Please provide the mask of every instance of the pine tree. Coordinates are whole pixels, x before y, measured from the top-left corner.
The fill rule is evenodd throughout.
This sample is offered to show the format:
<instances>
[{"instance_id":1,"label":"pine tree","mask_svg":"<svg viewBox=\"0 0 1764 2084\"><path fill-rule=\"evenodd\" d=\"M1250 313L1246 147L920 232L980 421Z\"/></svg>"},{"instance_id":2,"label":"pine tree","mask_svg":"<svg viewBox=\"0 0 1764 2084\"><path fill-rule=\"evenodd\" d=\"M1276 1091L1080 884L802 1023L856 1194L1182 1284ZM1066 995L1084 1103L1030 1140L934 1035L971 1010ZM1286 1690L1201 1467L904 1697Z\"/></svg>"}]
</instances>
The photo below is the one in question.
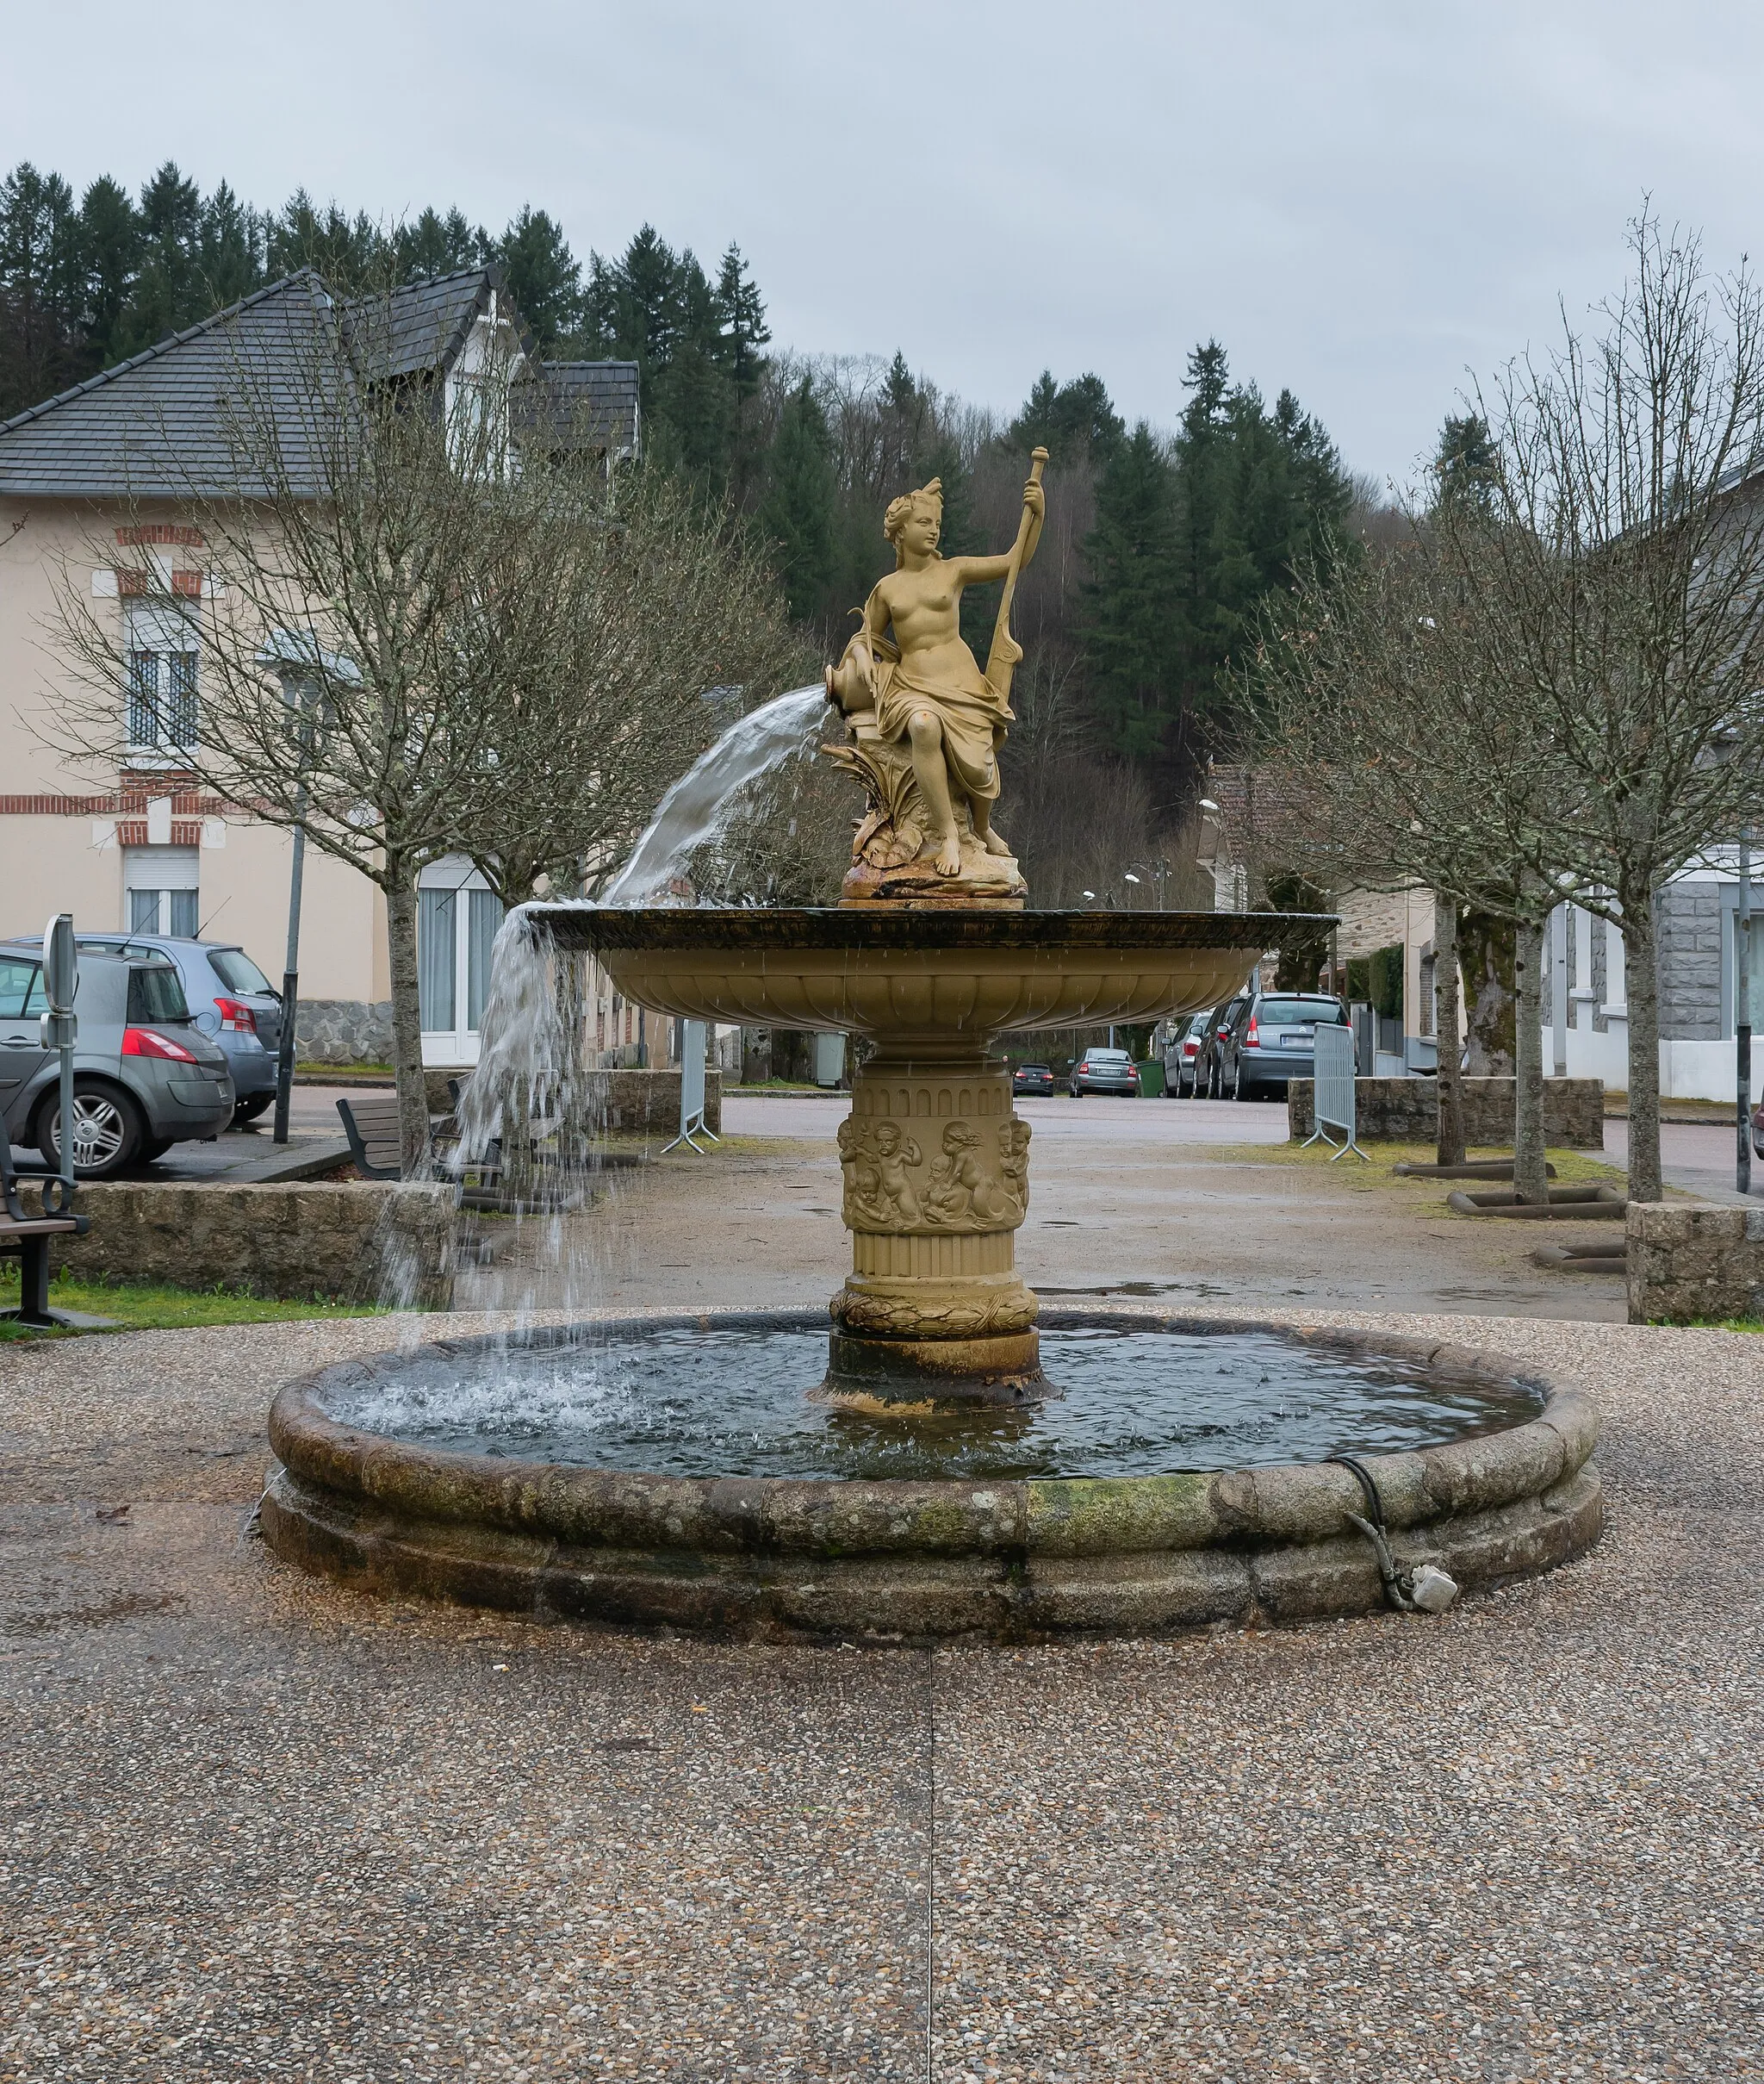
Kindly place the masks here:
<instances>
[{"instance_id":1,"label":"pine tree","mask_svg":"<svg viewBox=\"0 0 1764 2084\"><path fill-rule=\"evenodd\" d=\"M1050 371L1044 371L1004 438L1009 445L1026 456L1036 446L1047 447L1055 470L1086 462L1100 468L1124 440L1126 429L1100 376L1090 372L1065 384L1057 384Z\"/></svg>"},{"instance_id":2,"label":"pine tree","mask_svg":"<svg viewBox=\"0 0 1764 2084\"><path fill-rule=\"evenodd\" d=\"M7 416L76 381L86 372L79 328L83 296L80 227L70 188L58 175L43 175L25 161L0 183L0 417Z\"/></svg>"},{"instance_id":3,"label":"pine tree","mask_svg":"<svg viewBox=\"0 0 1764 2084\"><path fill-rule=\"evenodd\" d=\"M560 227L546 213L525 205L491 249L489 257L501 266L512 300L537 340L543 355L555 355L561 342L575 335L581 321L581 270Z\"/></svg>"},{"instance_id":4,"label":"pine tree","mask_svg":"<svg viewBox=\"0 0 1764 2084\"><path fill-rule=\"evenodd\" d=\"M395 263L395 246L364 212L351 219L333 202L321 214L305 189L298 190L279 214L267 221L268 271L271 280L310 267L343 293L382 289L387 274Z\"/></svg>"},{"instance_id":5,"label":"pine tree","mask_svg":"<svg viewBox=\"0 0 1764 2084\"><path fill-rule=\"evenodd\" d=\"M264 227L258 215L243 205L224 179L212 193L203 208L200 235L200 269L208 302L216 308L225 308L261 287L264 281Z\"/></svg>"},{"instance_id":6,"label":"pine tree","mask_svg":"<svg viewBox=\"0 0 1764 2084\"><path fill-rule=\"evenodd\" d=\"M140 262L140 227L133 199L121 184L108 176L92 181L81 202L79 231L84 283L82 323L91 362L96 368L107 367L124 354L128 305Z\"/></svg>"},{"instance_id":7,"label":"pine tree","mask_svg":"<svg viewBox=\"0 0 1764 2084\"><path fill-rule=\"evenodd\" d=\"M432 207L425 208L415 220L400 224L392 236L395 270L401 281L416 281L453 273L480 265L483 258L488 239L482 230L475 230L459 209L452 208L444 216Z\"/></svg>"},{"instance_id":8,"label":"pine tree","mask_svg":"<svg viewBox=\"0 0 1764 2084\"><path fill-rule=\"evenodd\" d=\"M722 364L722 319L717 297L693 253L687 251L680 255L675 278L675 331L669 358L655 386L656 415L670 460L704 490L720 499L727 491L733 430L733 388Z\"/></svg>"},{"instance_id":9,"label":"pine tree","mask_svg":"<svg viewBox=\"0 0 1764 2084\"><path fill-rule=\"evenodd\" d=\"M196 322L212 308L203 277L202 246L203 211L200 190L168 159L143 188L140 202L140 261L126 319L127 351L136 351Z\"/></svg>"},{"instance_id":10,"label":"pine tree","mask_svg":"<svg viewBox=\"0 0 1764 2084\"><path fill-rule=\"evenodd\" d=\"M835 563L835 528L838 488L833 463L831 432L806 376L786 401L768 459L768 480L757 519L762 532L773 545L791 617L801 620L825 615Z\"/></svg>"},{"instance_id":11,"label":"pine tree","mask_svg":"<svg viewBox=\"0 0 1764 2084\"><path fill-rule=\"evenodd\" d=\"M728 476L730 496L739 507L747 506L760 461L753 428L755 408L767 366L761 351L770 339L763 301L738 246L731 243L722 257L715 295L718 335L717 360L729 385L730 447Z\"/></svg>"},{"instance_id":12,"label":"pine tree","mask_svg":"<svg viewBox=\"0 0 1764 2084\"><path fill-rule=\"evenodd\" d=\"M1109 750L1131 760L1155 758L1172 728L1177 692L1175 656L1177 566L1174 484L1169 458L1147 425L1141 421L1109 461L1097 484L1096 525L1084 546L1090 574L1083 589L1086 609L1084 638L1094 711Z\"/></svg>"},{"instance_id":13,"label":"pine tree","mask_svg":"<svg viewBox=\"0 0 1764 2084\"><path fill-rule=\"evenodd\" d=\"M1444 422L1434 456L1435 499L1441 504L1461 501L1486 512L1491 505L1496 466L1494 445L1488 424L1475 414L1461 417L1448 415Z\"/></svg>"},{"instance_id":14,"label":"pine tree","mask_svg":"<svg viewBox=\"0 0 1764 2084\"><path fill-rule=\"evenodd\" d=\"M912 375L902 352L898 349L884 379L879 415L879 489L889 497L910 488L916 463L925 448L928 435L932 434L929 403Z\"/></svg>"}]
</instances>

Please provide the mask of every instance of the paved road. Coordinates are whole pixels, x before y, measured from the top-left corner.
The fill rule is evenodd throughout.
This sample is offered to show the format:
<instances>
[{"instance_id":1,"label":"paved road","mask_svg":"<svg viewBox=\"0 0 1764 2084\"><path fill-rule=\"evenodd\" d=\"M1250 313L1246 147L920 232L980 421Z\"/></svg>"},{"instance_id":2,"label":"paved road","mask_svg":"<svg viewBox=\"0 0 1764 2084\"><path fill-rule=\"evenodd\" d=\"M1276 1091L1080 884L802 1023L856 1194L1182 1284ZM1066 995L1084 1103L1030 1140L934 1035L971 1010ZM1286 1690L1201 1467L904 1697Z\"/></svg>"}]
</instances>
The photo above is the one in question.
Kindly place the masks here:
<instances>
[{"instance_id":1,"label":"paved road","mask_svg":"<svg viewBox=\"0 0 1764 2084\"><path fill-rule=\"evenodd\" d=\"M1016 1253L1026 1278L1046 1298L1141 1295L1178 1303L1466 1310L1481 1314L1616 1321L1624 1315L1620 1277L1561 1274L1533 1265L1536 1226L1474 1222L1447 1211L1440 1183L1393 1181L1387 1166L1291 1160L1280 1105L1134 1101L1028 1101L1022 1110L1034 1131L1033 1198ZM736 1150L697 1157L683 1153L615 1180L599 1209L566 1229L567 1249L542 1225L526 1229L494 1266L463 1276L461 1303L479 1308L823 1306L850 1268L834 1139L847 1104L842 1098L766 1098L728 1102L724 1122ZM1552 1241L1582 1242L1609 1234L1610 1226L1581 1222L1550 1226Z\"/></svg>"},{"instance_id":2,"label":"paved road","mask_svg":"<svg viewBox=\"0 0 1764 2084\"><path fill-rule=\"evenodd\" d=\"M1064 1097L1053 1099L1019 1099L1016 1110L1033 1123L1041 1148L1056 1137L1079 1136L1103 1143L1127 1133L1135 1142L1159 1148L1214 1144L1279 1143L1288 1139L1285 1103L1160 1102L1092 1097L1078 1102ZM1668 1123L1662 1129L1662 1161L1668 1184L1715 1199L1734 1199L1735 1129L1724 1123ZM724 1117L734 1133L752 1135L783 1135L806 1139L832 1138L847 1106L844 1095L825 1098L727 1099ZM1627 1166L1628 1122L1607 1117L1603 1154L1613 1166ZM1756 1163L1759 1194L1764 1197L1764 1160Z\"/></svg>"}]
</instances>

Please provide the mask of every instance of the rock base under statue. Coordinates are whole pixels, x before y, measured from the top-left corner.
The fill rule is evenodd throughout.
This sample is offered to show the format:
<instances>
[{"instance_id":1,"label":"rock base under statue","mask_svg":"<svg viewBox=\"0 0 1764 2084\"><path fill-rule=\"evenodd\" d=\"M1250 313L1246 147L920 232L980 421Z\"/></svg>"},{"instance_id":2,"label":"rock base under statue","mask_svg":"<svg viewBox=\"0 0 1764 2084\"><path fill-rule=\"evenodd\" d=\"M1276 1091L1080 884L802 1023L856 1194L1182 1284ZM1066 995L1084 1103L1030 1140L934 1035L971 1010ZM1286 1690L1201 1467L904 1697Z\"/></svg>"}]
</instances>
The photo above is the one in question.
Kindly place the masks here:
<instances>
[{"instance_id":1,"label":"rock base under statue","mask_svg":"<svg viewBox=\"0 0 1764 2084\"><path fill-rule=\"evenodd\" d=\"M933 906L1022 910L1028 889L1015 858L991 855L964 834L961 872L953 877L941 874L929 855L896 867L880 868L863 859L854 860L842 882L841 902L846 905L900 905L910 909Z\"/></svg>"}]
</instances>

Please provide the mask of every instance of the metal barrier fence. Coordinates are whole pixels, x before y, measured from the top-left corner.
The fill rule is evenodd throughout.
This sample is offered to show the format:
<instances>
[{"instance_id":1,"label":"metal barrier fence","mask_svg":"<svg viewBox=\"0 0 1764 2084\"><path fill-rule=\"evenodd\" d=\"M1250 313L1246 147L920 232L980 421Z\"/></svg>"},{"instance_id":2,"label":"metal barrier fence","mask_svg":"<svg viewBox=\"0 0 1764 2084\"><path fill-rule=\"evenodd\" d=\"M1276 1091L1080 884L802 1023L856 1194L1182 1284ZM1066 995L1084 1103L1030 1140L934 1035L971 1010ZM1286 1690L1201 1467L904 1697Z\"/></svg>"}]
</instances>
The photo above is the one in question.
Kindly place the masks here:
<instances>
[{"instance_id":1,"label":"metal barrier fence","mask_svg":"<svg viewBox=\"0 0 1764 2084\"><path fill-rule=\"evenodd\" d=\"M1333 1143L1326 1132L1331 1127L1339 1131L1344 1140L1339 1148L1333 1150L1331 1162L1351 1149L1368 1163L1370 1159L1356 1142L1356 1079L1357 1052L1354 1030L1349 1027L1320 1023L1314 1030L1314 1133L1302 1148L1320 1140Z\"/></svg>"},{"instance_id":2,"label":"metal barrier fence","mask_svg":"<svg viewBox=\"0 0 1764 2084\"><path fill-rule=\"evenodd\" d=\"M688 1019L680 1023L680 1132L663 1148L664 1154L683 1142L698 1152L704 1148L695 1139L702 1135L714 1143L722 1140L709 1129L705 1119L706 1102L706 1027L704 1022Z\"/></svg>"}]
</instances>

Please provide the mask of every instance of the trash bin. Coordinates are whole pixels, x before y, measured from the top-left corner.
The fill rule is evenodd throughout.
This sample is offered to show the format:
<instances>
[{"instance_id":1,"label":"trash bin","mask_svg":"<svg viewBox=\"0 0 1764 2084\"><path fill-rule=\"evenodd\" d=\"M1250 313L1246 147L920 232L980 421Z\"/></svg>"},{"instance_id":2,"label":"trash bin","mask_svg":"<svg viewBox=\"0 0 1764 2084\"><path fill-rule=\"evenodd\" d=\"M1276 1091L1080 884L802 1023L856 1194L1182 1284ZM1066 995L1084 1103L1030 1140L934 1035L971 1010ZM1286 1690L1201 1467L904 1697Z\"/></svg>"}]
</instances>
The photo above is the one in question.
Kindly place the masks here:
<instances>
[{"instance_id":1,"label":"trash bin","mask_svg":"<svg viewBox=\"0 0 1764 2084\"><path fill-rule=\"evenodd\" d=\"M814 1038L814 1074L816 1085L823 1088L837 1088L844 1077L846 1037L842 1033L817 1033Z\"/></svg>"},{"instance_id":2,"label":"trash bin","mask_svg":"<svg viewBox=\"0 0 1764 2084\"><path fill-rule=\"evenodd\" d=\"M1152 1057L1140 1061L1137 1066L1140 1079L1140 1097L1163 1097L1165 1092L1165 1068L1161 1058Z\"/></svg>"}]
</instances>

